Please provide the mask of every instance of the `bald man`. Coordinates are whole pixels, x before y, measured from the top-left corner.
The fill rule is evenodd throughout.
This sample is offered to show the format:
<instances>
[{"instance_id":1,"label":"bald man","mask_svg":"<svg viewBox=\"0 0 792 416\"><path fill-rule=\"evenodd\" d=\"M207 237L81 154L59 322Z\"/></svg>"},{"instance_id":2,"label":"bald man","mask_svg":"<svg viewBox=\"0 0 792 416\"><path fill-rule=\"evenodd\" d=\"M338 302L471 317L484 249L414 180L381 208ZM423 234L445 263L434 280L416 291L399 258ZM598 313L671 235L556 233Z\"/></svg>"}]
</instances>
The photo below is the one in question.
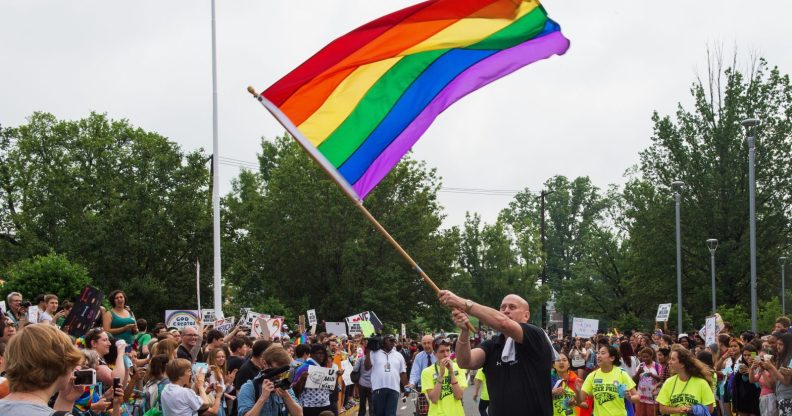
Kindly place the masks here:
<instances>
[{"instance_id":1,"label":"bald man","mask_svg":"<svg viewBox=\"0 0 792 416\"><path fill-rule=\"evenodd\" d=\"M453 308L452 318L461 331L455 349L458 366L470 370L482 368L487 380L490 401L488 412L489 416L529 415L548 416L553 415L551 385L549 375L556 355L546 334L542 329L528 323L530 316L530 310L527 301L515 294L509 294L502 300L499 311L476 303L471 300L461 298L449 291L440 291L438 297L443 304ZM489 326L500 332L498 336L483 343L474 349L470 349L470 335L468 331L468 315L477 317L482 324Z\"/></svg>"},{"instance_id":2,"label":"bald man","mask_svg":"<svg viewBox=\"0 0 792 416\"><path fill-rule=\"evenodd\" d=\"M416 355L411 369L409 381L409 386L415 388L419 391L421 391L421 372L426 368L435 363L436 359L433 352L433 344L434 338L430 335L424 335L421 340L423 350Z\"/></svg>"}]
</instances>

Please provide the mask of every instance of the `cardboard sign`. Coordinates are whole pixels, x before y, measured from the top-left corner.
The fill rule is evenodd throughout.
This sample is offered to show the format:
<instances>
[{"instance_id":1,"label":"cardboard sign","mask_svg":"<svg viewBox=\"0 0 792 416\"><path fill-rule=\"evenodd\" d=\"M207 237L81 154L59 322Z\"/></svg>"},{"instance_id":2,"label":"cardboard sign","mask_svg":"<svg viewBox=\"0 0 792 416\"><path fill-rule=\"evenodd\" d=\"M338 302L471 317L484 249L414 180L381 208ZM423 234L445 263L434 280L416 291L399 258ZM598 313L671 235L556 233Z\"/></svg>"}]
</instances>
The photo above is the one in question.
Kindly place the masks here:
<instances>
[{"instance_id":1,"label":"cardboard sign","mask_svg":"<svg viewBox=\"0 0 792 416\"><path fill-rule=\"evenodd\" d=\"M596 335L599 325L599 321L595 319L577 318L573 318L572 336L577 337L588 338Z\"/></svg>"},{"instance_id":2,"label":"cardboard sign","mask_svg":"<svg viewBox=\"0 0 792 416\"><path fill-rule=\"evenodd\" d=\"M31 305L28 309L28 322L31 323L38 323L39 315L39 309L37 305Z\"/></svg>"},{"instance_id":3,"label":"cardboard sign","mask_svg":"<svg viewBox=\"0 0 792 416\"><path fill-rule=\"evenodd\" d=\"M659 322L667 322L669 319L670 312L672 304L670 303L666 303L668 304L659 304L658 309L656 317L656 321Z\"/></svg>"},{"instance_id":4,"label":"cardboard sign","mask_svg":"<svg viewBox=\"0 0 792 416\"><path fill-rule=\"evenodd\" d=\"M256 320L251 328L251 334L254 336L266 339L273 339L280 335L280 330L283 324L283 317L270 317L269 315L261 314L257 320Z\"/></svg>"},{"instance_id":5,"label":"cardboard sign","mask_svg":"<svg viewBox=\"0 0 792 416\"><path fill-rule=\"evenodd\" d=\"M172 327L176 328L180 331L187 327L193 326L197 326L197 322L199 315L198 310L166 310L165 315L165 324L168 328Z\"/></svg>"},{"instance_id":6,"label":"cardboard sign","mask_svg":"<svg viewBox=\"0 0 792 416\"><path fill-rule=\"evenodd\" d=\"M373 324L369 321L362 321L360 322L359 323L360 329L364 337L369 337L374 336L375 332Z\"/></svg>"},{"instance_id":7,"label":"cardboard sign","mask_svg":"<svg viewBox=\"0 0 792 416\"><path fill-rule=\"evenodd\" d=\"M381 322L374 312L369 311L365 311L345 318L348 328L349 335L355 335L362 334L359 323L362 321L367 321L371 322L373 326L376 331L381 331L383 327Z\"/></svg>"},{"instance_id":8,"label":"cardboard sign","mask_svg":"<svg viewBox=\"0 0 792 416\"><path fill-rule=\"evenodd\" d=\"M81 337L92 327L100 312L100 306L104 298L104 293L94 287L85 287L82 291L80 296L75 303L63 324L63 327L69 335L76 337Z\"/></svg>"},{"instance_id":9,"label":"cardboard sign","mask_svg":"<svg viewBox=\"0 0 792 416\"><path fill-rule=\"evenodd\" d=\"M339 336L343 335L347 335L346 326L344 322L325 322L325 326L326 332Z\"/></svg>"},{"instance_id":10,"label":"cardboard sign","mask_svg":"<svg viewBox=\"0 0 792 416\"><path fill-rule=\"evenodd\" d=\"M317 324L317 319L315 309L312 309L307 311L308 324L309 326L313 326Z\"/></svg>"},{"instance_id":11,"label":"cardboard sign","mask_svg":"<svg viewBox=\"0 0 792 416\"><path fill-rule=\"evenodd\" d=\"M406 338L406 326L403 322L401 325L401 338Z\"/></svg>"},{"instance_id":12,"label":"cardboard sign","mask_svg":"<svg viewBox=\"0 0 792 416\"><path fill-rule=\"evenodd\" d=\"M326 368L315 365L308 366L308 375L305 387L332 391L335 389L337 378L336 370L332 368Z\"/></svg>"},{"instance_id":13,"label":"cardboard sign","mask_svg":"<svg viewBox=\"0 0 792 416\"><path fill-rule=\"evenodd\" d=\"M249 327L253 332L253 328L257 320L262 317L267 318L270 316L252 311L248 311L240 320L239 325Z\"/></svg>"}]
</instances>

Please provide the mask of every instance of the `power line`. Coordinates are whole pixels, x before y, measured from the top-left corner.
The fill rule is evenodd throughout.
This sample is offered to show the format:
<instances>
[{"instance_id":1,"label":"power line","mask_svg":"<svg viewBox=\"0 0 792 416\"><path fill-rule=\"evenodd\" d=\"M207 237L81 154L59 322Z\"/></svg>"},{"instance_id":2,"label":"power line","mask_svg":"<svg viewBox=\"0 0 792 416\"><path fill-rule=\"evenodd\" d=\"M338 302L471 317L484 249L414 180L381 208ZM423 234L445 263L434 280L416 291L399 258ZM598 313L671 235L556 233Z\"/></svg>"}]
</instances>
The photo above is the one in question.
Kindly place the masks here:
<instances>
[{"instance_id":1,"label":"power line","mask_svg":"<svg viewBox=\"0 0 792 416\"><path fill-rule=\"evenodd\" d=\"M498 196L513 197L522 190L504 189L469 188L464 187L441 187L439 192L453 194L455 194L489 196ZM229 157L220 156L218 159L218 163L229 166L237 167L241 169L248 169L255 170L259 169L259 164L257 163Z\"/></svg>"}]
</instances>

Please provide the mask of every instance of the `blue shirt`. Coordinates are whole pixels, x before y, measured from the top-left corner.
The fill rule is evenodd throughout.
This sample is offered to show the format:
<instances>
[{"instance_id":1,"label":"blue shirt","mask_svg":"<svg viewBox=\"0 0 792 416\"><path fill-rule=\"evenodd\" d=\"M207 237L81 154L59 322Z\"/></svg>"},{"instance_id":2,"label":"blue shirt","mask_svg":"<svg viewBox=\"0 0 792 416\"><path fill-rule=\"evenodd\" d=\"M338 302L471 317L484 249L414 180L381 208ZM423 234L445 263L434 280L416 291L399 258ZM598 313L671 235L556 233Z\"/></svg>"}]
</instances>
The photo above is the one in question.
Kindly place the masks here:
<instances>
[{"instance_id":1,"label":"blue shirt","mask_svg":"<svg viewBox=\"0 0 792 416\"><path fill-rule=\"evenodd\" d=\"M256 402L255 391L253 384L253 380L248 380L242 387L237 397L238 405L238 414L242 416L253 408ZM289 413L284 400L273 391L259 414L259 416L287 416ZM297 402L297 399L292 389L290 387L287 391L294 401Z\"/></svg>"},{"instance_id":2,"label":"blue shirt","mask_svg":"<svg viewBox=\"0 0 792 416\"><path fill-rule=\"evenodd\" d=\"M424 369L435 363L436 359L433 353L428 354L424 351L419 352L413 361L409 379L409 384L417 386L420 384L421 378L421 374Z\"/></svg>"}]
</instances>

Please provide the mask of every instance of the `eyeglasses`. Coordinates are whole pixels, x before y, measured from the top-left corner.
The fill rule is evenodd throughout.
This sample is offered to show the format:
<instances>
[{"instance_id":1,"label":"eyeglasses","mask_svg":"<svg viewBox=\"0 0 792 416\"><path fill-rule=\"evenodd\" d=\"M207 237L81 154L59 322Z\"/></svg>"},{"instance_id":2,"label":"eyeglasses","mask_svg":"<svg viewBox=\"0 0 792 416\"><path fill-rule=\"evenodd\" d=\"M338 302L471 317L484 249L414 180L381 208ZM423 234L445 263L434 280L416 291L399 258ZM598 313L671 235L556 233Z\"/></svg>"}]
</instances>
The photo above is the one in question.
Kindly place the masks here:
<instances>
[{"instance_id":1,"label":"eyeglasses","mask_svg":"<svg viewBox=\"0 0 792 416\"><path fill-rule=\"evenodd\" d=\"M452 340L449 338L445 338L439 337L435 339L433 343L434 345L449 344L449 345L452 344Z\"/></svg>"}]
</instances>

